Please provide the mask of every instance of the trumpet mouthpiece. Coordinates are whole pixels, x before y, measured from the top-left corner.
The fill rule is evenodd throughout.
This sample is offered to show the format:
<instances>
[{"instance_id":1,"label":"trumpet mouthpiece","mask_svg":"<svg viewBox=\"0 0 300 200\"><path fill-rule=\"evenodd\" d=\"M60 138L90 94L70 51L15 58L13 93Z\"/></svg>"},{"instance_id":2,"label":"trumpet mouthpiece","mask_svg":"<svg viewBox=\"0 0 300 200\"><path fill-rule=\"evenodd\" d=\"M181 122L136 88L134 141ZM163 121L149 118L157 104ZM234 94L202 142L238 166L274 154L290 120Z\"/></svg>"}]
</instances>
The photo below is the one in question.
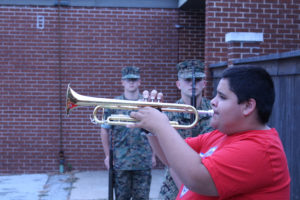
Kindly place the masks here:
<instances>
[{"instance_id":1,"label":"trumpet mouthpiece","mask_svg":"<svg viewBox=\"0 0 300 200\"><path fill-rule=\"evenodd\" d=\"M215 113L214 112L213 110L198 110L198 114L201 115L206 115L204 114L211 116Z\"/></svg>"}]
</instances>

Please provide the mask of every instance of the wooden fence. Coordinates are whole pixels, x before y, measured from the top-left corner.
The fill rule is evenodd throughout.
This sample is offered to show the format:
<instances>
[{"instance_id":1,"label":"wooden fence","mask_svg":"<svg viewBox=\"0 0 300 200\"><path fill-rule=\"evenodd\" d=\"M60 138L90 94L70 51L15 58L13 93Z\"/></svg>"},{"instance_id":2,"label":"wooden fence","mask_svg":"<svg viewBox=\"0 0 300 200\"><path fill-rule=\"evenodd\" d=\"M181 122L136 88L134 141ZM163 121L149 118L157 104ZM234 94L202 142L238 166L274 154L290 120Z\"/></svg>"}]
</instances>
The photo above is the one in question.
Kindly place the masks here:
<instances>
[{"instance_id":1,"label":"wooden fence","mask_svg":"<svg viewBox=\"0 0 300 200\"><path fill-rule=\"evenodd\" d=\"M276 98L269 124L271 127L275 127L278 131L285 149L289 167L291 179L291 200L300 200L300 135L298 132L300 129L300 50L297 51L250 58L237 60L233 62L233 66L244 64L257 64L265 68L272 76L275 86ZM220 64L211 65L210 70L212 74L214 93L222 72L227 67L227 63L218 63Z\"/></svg>"}]
</instances>

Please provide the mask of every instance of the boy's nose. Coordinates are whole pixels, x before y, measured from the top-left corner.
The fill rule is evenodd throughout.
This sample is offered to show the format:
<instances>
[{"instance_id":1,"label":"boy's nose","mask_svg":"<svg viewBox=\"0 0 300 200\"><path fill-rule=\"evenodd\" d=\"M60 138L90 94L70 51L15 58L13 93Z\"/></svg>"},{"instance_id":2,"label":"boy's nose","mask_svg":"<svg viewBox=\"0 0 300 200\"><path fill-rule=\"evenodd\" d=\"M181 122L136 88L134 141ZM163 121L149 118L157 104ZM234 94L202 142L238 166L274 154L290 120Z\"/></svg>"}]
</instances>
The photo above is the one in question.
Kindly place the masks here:
<instances>
[{"instance_id":1,"label":"boy's nose","mask_svg":"<svg viewBox=\"0 0 300 200\"><path fill-rule=\"evenodd\" d=\"M212 107L216 107L217 103L216 105L216 98L214 97L210 102L210 103Z\"/></svg>"}]
</instances>

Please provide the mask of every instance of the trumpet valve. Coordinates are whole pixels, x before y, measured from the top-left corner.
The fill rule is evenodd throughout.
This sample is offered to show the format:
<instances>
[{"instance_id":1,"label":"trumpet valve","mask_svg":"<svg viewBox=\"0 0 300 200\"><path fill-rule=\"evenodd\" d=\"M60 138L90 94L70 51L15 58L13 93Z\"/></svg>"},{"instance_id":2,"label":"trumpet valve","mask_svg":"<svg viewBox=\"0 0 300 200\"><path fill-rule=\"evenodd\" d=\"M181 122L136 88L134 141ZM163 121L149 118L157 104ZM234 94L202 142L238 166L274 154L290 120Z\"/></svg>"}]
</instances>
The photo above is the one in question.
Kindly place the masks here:
<instances>
[{"instance_id":1,"label":"trumpet valve","mask_svg":"<svg viewBox=\"0 0 300 200\"><path fill-rule=\"evenodd\" d=\"M144 101L148 101L149 95L149 91L148 90L144 90L143 93L143 97Z\"/></svg>"},{"instance_id":2,"label":"trumpet valve","mask_svg":"<svg viewBox=\"0 0 300 200\"><path fill-rule=\"evenodd\" d=\"M151 101L154 102L155 97L156 99L157 91L156 90L152 90L150 96Z\"/></svg>"},{"instance_id":3,"label":"trumpet valve","mask_svg":"<svg viewBox=\"0 0 300 200\"><path fill-rule=\"evenodd\" d=\"M164 94L160 92L157 94L157 99L159 103L162 99L163 95Z\"/></svg>"}]
</instances>

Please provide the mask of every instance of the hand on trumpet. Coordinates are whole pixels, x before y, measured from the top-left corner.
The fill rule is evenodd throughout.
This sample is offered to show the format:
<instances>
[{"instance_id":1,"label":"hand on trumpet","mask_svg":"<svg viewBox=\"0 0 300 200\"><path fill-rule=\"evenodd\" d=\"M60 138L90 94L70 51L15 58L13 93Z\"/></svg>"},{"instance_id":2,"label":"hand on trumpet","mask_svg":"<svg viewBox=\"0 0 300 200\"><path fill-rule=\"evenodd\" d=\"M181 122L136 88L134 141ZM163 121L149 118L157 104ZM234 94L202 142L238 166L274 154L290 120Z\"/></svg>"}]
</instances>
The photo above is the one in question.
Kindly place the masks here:
<instances>
[{"instance_id":1,"label":"hand on trumpet","mask_svg":"<svg viewBox=\"0 0 300 200\"><path fill-rule=\"evenodd\" d=\"M134 124L130 124L126 126L129 128L142 128L152 133L154 133L158 130L160 126L164 126L166 125L170 126L170 123L168 117L158 109L151 107L143 107L141 108L135 112L131 112L130 116L138 121ZM161 102L163 98L163 94L161 93L157 93L157 91L156 90L152 90L150 94L150 96L148 91L144 91L143 93L144 101L148 101L153 102L157 101Z\"/></svg>"}]
</instances>

